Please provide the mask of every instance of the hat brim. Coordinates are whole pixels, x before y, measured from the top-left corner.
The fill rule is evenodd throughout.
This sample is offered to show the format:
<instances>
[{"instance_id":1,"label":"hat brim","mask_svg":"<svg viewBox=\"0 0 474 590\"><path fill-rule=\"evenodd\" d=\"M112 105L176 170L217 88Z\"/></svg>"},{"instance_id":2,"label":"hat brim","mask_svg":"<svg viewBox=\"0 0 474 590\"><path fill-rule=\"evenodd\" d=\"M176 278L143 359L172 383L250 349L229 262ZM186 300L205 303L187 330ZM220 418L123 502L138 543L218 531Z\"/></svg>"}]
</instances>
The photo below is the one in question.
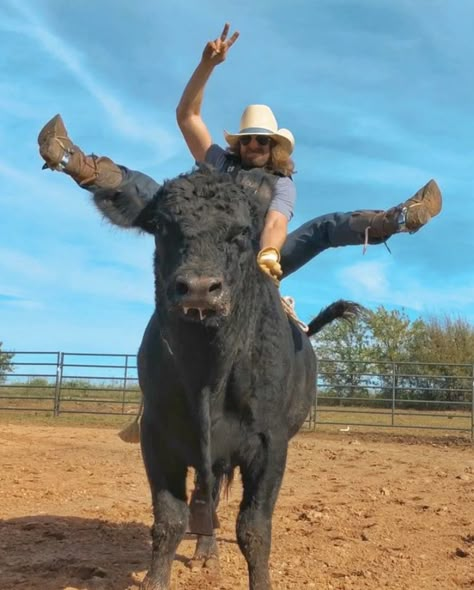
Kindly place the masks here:
<instances>
[{"instance_id":1,"label":"hat brim","mask_svg":"<svg viewBox=\"0 0 474 590\"><path fill-rule=\"evenodd\" d=\"M240 137L251 135L263 135L271 137L275 142L279 144L290 154L293 152L294 146L290 139L284 135L265 130L256 130L248 131L241 133L231 134L224 130L224 137L228 144L231 145L236 143Z\"/></svg>"}]
</instances>

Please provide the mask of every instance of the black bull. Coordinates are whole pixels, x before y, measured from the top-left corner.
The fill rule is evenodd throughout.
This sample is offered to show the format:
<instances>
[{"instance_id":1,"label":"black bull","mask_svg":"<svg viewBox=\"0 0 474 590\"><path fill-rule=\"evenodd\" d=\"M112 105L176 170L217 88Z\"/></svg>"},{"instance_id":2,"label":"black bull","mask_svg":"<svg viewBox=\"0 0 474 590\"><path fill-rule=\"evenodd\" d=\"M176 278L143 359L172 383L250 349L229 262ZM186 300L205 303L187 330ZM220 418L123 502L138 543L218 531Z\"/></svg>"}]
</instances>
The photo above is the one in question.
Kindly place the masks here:
<instances>
[{"instance_id":1,"label":"black bull","mask_svg":"<svg viewBox=\"0 0 474 590\"><path fill-rule=\"evenodd\" d=\"M247 562L250 590L267 590L271 587L268 568L271 540L271 519L286 465L288 441L299 429L307 416L315 391L315 356L308 336L330 321L356 311L356 305L340 301L326 309L312 322L307 336L283 312L278 289L256 264L256 255L270 192L260 189L257 195L250 176L250 187L227 176L201 169L165 183L150 202L126 200L118 193L113 198L95 193L96 204L112 222L127 227L135 227L154 235L156 245L154 265L156 309L145 332L138 356L139 379L144 399L141 433L142 452L151 490L154 514L152 564L143 584L144 589L163 590L169 588L172 560L188 525L186 478L188 468L193 466L199 477L202 504L209 529L212 534L212 495L217 493L217 484L239 467L243 486L243 494L236 526L238 544ZM253 178L262 189L264 174Z\"/></svg>"}]
</instances>

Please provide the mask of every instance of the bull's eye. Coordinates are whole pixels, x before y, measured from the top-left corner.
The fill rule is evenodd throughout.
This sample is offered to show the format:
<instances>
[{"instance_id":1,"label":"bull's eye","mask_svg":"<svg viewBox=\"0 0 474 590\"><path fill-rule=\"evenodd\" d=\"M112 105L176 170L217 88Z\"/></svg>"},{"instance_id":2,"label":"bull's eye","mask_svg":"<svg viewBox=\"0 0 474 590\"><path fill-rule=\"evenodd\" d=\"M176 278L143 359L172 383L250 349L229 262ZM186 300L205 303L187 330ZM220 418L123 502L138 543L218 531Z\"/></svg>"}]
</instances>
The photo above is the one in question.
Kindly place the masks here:
<instances>
[{"instance_id":1,"label":"bull's eye","mask_svg":"<svg viewBox=\"0 0 474 590\"><path fill-rule=\"evenodd\" d=\"M181 239L182 234L179 226L177 223L171 222L165 219L159 219L157 223L157 232L160 237L164 238L177 239L175 240Z\"/></svg>"},{"instance_id":2,"label":"bull's eye","mask_svg":"<svg viewBox=\"0 0 474 590\"><path fill-rule=\"evenodd\" d=\"M166 226L163 224L158 222L156 226L156 230L157 234L161 237L165 237L166 235Z\"/></svg>"}]
</instances>

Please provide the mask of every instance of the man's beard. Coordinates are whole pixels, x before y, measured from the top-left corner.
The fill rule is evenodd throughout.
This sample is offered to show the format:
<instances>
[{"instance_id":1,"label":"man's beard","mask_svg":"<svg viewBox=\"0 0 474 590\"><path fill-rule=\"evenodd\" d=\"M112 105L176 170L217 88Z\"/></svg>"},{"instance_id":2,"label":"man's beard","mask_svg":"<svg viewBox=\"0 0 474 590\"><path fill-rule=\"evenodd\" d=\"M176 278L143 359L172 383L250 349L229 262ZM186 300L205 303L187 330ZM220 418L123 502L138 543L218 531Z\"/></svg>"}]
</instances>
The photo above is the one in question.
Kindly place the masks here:
<instances>
[{"instance_id":1,"label":"man's beard","mask_svg":"<svg viewBox=\"0 0 474 590\"><path fill-rule=\"evenodd\" d=\"M241 159L242 167L245 169L256 167L263 167L268 164L270 159L267 154L258 152L254 152L254 153L250 155L246 155L245 159Z\"/></svg>"}]
</instances>

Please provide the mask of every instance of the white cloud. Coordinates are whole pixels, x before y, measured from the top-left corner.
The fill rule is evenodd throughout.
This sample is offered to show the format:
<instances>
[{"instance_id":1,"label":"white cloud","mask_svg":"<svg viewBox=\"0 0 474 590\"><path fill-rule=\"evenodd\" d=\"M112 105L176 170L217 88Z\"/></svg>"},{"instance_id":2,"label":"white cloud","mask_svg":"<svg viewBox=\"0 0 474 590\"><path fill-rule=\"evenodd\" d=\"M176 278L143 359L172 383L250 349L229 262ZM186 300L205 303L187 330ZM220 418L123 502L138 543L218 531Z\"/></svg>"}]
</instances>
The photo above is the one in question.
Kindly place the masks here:
<instances>
[{"instance_id":1,"label":"white cloud","mask_svg":"<svg viewBox=\"0 0 474 590\"><path fill-rule=\"evenodd\" d=\"M380 300L386 297L390 290L387 274L387 267L388 263L380 261L362 261L345 267L339 271L339 278L344 289L348 291L352 291L357 294L365 294L365 297L369 296L371 300Z\"/></svg>"},{"instance_id":2,"label":"white cloud","mask_svg":"<svg viewBox=\"0 0 474 590\"><path fill-rule=\"evenodd\" d=\"M96 80L92 72L91 64L87 62L87 57L72 47L48 29L27 3L16 0L10 3L24 20L26 25L20 31L37 41L42 49L54 59L62 64L76 79L96 100L100 104L115 130L122 135L130 139L146 142L154 151L162 156L169 157L179 149L180 145L174 135L164 128L150 123L150 118L139 118L123 106L120 100L103 87L101 83Z\"/></svg>"},{"instance_id":3,"label":"white cloud","mask_svg":"<svg viewBox=\"0 0 474 590\"><path fill-rule=\"evenodd\" d=\"M270 10L276 4L266 0L260 5L231 6L227 17L242 35L225 64L217 69L206 93L203 113L213 135L220 138L224 126L236 127L243 104L262 101L271 105L283 126L291 128L297 137L298 203L293 226L325 211L393 206L433 176L439 181L445 197L445 210L410 250L403 244L389 257L383 247L371 248L362 259L361 246L329 250L282 283L282 291L295 297L301 317L309 319L321 307L342 296L369 305L404 306L411 315L446 310L473 316L474 292L472 265L473 236L468 223L473 211L471 168L473 123L465 113L472 101L472 71L464 67L472 54L472 39L468 32L472 7L427 0L403 0L400 5L384 7L374 0L346 3L326 0L316 7L308 2L300 11ZM91 12L56 0L8 0L0 3L0 30L6 47L0 86L0 176L2 180L0 235L0 292L5 294L0 306L1 338L42 349L46 336L48 346L88 347L101 341L109 351L138 337L153 305L152 238L122 231L102 221L87 195L64 174L42 172L35 139L43 121L57 110L62 111L74 137L88 150L88 146L136 169L146 170L159 181L190 167L192 161L174 126L173 106L209 35L218 34L221 24L212 0L208 0L187 10L194 27L184 38L176 5L144 1L132 9L127 1L102 0ZM178 0L178 8L188 8L185 0ZM439 29L445 13L450 20Z\"/></svg>"},{"instance_id":4,"label":"white cloud","mask_svg":"<svg viewBox=\"0 0 474 590\"><path fill-rule=\"evenodd\" d=\"M28 254L6 248L0 248L0 279L8 274L12 274L25 277L32 280L47 280L53 278L53 274L50 268L45 265L40 263L38 259Z\"/></svg>"},{"instance_id":5,"label":"white cloud","mask_svg":"<svg viewBox=\"0 0 474 590\"><path fill-rule=\"evenodd\" d=\"M456 278L457 285L450 282L450 277L446 277L446 284L425 284L417 277L421 274L411 267L398 268L396 262L364 261L342 268L338 274L338 279L347 293L355 299L377 305L399 306L421 312L457 312L470 305L474 300L474 281L471 277L467 284L460 277Z\"/></svg>"},{"instance_id":6,"label":"white cloud","mask_svg":"<svg viewBox=\"0 0 474 590\"><path fill-rule=\"evenodd\" d=\"M82 250L69 246L64 246L54 253L47 250L36 256L13 250L0 249L0 292L27 300L37 299L43 302L53 301L60 297L76 298L86 294L97 298L118 301L126 301L153 305L153 284L151 264L149 269L141 270L139 261L134 267L107 266L94 264Z\"/></svg>"}]
</instances>

